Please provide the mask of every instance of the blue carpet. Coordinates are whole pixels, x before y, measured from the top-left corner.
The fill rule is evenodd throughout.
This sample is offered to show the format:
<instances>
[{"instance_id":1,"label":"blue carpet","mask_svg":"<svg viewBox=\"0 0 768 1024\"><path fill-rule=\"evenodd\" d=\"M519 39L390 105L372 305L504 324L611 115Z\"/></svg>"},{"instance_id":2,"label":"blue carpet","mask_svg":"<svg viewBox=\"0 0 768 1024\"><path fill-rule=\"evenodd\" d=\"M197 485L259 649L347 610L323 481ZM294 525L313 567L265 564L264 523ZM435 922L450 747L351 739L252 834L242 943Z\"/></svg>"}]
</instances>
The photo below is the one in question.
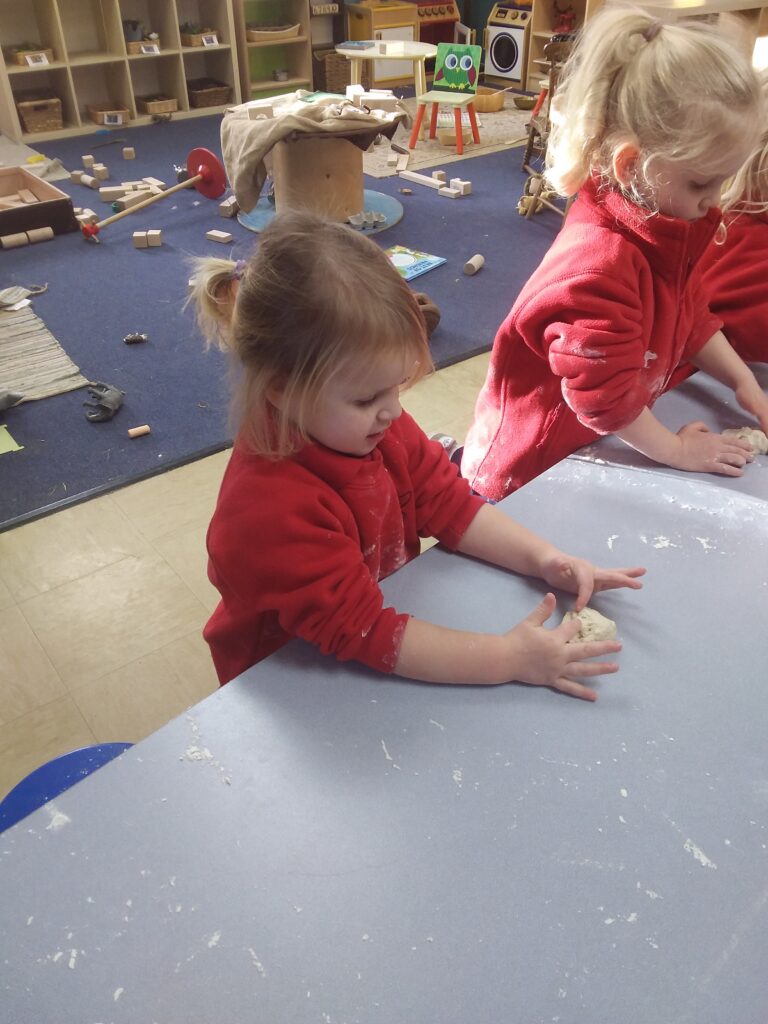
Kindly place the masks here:
<instances>
[{"instance_id":1,"label":"blue carpet","mask_svg":"<svg viewBox=\"0 0 768 1024\"><path fill-rule=\"evenodd\" d=\"M216 203L185 190L103 230L101 245L87 244L78 233L58 236L51 242L0 252L0 286L48 283L48 291L34 299L33 307L87 378L116 385L126 393L123 406L112 421L93 424L84 419L85 389L27 404L0 414L0 418L22 450L0 455L0 530L225 448L230 442L226 359L218 352L205 352L190 313L181 313L189 272L185 257L207 253L246 256L259 238L234 221L220 219ZM442 320L431 341L437 366L444 366L488 349L515 296L552 241L561 221L549 212L525 222L515 208L525 180L520 168L521 148L445 165L449 175L471 179L475 191L470 198L450 200L414 183L412 195L400 195L401 178L366 179L366 187L398 198L406 209L401 222L373 237L383 247L400 244L446 257L447 263L412 282L414 289L426 291L442 311ZM201 144L220 154L218 116L46 143L39 149L72 168L81 166L81 155L90 152L109 166L112 182L152 175L174 183L174 164L185 164L188 151ZM64 182L56 184L72 195L76 205L89 206L103 217L110 211L89 188ZM136 251L130 241L133 230L163 229L163 247ZM474 278L462 274L463 263L478 251L485 256L486 265ZM232 247L206 241L209 228L225 228L235 235ZM136 160L123 161L121 143L97 147L115 136L136 148ZM147 344L126 346L122 339L129 332L148 333ZM151 435L129 441L127 428L148 423Z\"/></svg>"}]
</instances>

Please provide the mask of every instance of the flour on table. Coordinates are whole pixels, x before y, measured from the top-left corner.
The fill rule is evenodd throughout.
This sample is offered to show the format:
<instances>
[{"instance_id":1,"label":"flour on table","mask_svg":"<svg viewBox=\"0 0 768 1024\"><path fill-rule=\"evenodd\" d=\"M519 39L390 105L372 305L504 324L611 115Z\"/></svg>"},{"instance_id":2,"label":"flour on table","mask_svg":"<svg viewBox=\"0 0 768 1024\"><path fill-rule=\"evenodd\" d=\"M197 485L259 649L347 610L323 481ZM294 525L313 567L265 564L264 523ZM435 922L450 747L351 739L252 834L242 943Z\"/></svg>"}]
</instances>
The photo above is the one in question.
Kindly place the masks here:
<instances>
[{"instance_id":1,"label":"flour on table","mask_svg":"<svg viewBox=\"0 0 768 1024\"><path fill-rule=\"evenodd\" d=\"M761 430L744 426L743 427L726 429L722 431L723 435L728 436L732 436L741 440L745 440L751 444L755 454L768 454L768 436Z\"/></svg>"},{"instance_id":2,"label":"flour on table","mask_svg":"<svg viewBox=\"0 0 768 1024\"><path fill-rule=\"evenodd\" d=\"M563 622L569 621L575 618L580 620L580 631L572 638L571 643L592 641L611 640L616 639L617 633L616 623L590 607L586 607L579 612L567 612L564 617Z\"/></svg>"}]
</instances>

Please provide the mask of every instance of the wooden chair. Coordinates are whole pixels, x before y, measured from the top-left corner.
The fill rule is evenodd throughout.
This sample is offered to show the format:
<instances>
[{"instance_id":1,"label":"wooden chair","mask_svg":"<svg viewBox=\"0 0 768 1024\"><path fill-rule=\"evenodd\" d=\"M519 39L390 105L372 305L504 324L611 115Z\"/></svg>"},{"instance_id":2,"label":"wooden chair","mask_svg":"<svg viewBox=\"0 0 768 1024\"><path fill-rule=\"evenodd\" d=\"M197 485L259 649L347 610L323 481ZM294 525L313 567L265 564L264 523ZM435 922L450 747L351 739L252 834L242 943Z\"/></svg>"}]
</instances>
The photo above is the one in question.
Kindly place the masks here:
<instances>
[{"instance_id":1,"label":"wooden chair","mask_svg":"<svg viewBox=\"0 0 768 1024\"><path fill-rule=\"evenodd\" d=\"M435 71L431 90L417 97L417 111L408 147L414 149L418 140L427 105L432 104L429 133L430 140L436 137L439 106L449 106L453 108L456 139L456 151L459 156L464 152L463 139L462 110L467 109L474 144L480 144L480 138L474 106L474 100L478 82L479 68L482 50L481 46L451 43L438 43L435 61Z\"/></svg>"}]
</instances>

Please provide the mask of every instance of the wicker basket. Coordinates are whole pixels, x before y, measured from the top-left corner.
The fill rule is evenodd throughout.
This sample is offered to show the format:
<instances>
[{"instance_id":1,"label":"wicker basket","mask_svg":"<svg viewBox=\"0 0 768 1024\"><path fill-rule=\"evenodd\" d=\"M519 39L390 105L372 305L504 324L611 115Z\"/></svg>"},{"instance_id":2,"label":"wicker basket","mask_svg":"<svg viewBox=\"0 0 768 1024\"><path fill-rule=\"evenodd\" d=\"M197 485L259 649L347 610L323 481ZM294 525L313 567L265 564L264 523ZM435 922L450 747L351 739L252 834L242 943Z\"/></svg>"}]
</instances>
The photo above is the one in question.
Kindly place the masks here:
<instances>
[{"instance_id":1,"label":"wicker basket","mask_svg":"<svg viewBox=\"0 0 768 1024\"><path fill-rule=\"evenodd\" d=\"M114 105L87 105L86 109L89 117L94 123L103 125L112 124L112 125L125 123L129 117L129 109Z\"/></svg>"},{"instance_id":2,"label":"wicker basket","mask_svg":"<svg viewBox=\"0 0 768 1024\"><path fill-rule=\"evenodd\" d=\"M176 112L178 109L178 99L159 95L151 95L143 97L137 96L136 98L138 109L142 112L148 114L159 114Z\"/></svg>"},{"instance_id":3,"label":"wicker basket","mask_svg":"<svg viewBox=\"0 0 768 1024\"><path fill-rule=\"evenodd\" d=\"M127 54L142 54L142 48L152 45L157 46L158 50L161 50L160 40L156 40L146 39L147 40L135 41L126 41Z\"/></svg>"},{"instance_id":4,"label":"wicker basket","mask_svg":"<svg viewBox=\"0 0 768 1024\"><path fill-rule=\"evenodd\" d=\"M268 27L260 28L255 25L246 25L246 42L276 42L285 39L298 37L302 25L298 23L293 25L285 25L278 27Z\"/></svg>"},{"instance_id":5,"label":"wicker basket","mask_svg":"<svg viewBox=\"0 0 768 1024\"><path fill-rule=\"evenodd\" d=\"M339 54L333 49L318 49L313 51L313 82L315 89L329 93L345 95L346 87L350 84L350 61L345 57ZM367 92L370 88L371 76L370 61L366 60L362 62L361 83Z\"/></svg>"},{"instance_id":6,"label":"wicker basket","mask_svg":"<svg viewBox=\"0 0 768 1024\"><path fill-rule=\"evenodd\" d=\"M198 79L187 80L187 85L190 103L193 108L198 108L224 105L231 101L232 87L225 83L209 78L200 78Z\"/></svg>"},{"instance_id":7,"label":"wicker basket","mask_svg":"<svg viewBox=\"0 0 768 1024\"><path fill-rule=\"evenodd\" d=\"M218 40L218 30L210 28L198 33L192 34L181 32L181 40L182 46L193 47L203 47L203 36L215 35Z\"/></svg>"},{"instance_id":8,"label":"wicker basket","mask_svg":"<svg viewBox=\"0 0 768 1024\"><path fill-rule=\"evenodd\" d=\"M63 128L62 103L60 99L43 92L19 92L15 98L19 116L24 132L40 132L57 130Z\"/></svg>"},{"instance_id":9,"label":"wicker basket","mask_svg":"<svg viewBox=\"0 0 768 1024\"><path fill-rule=\"evenodd\" d=\"M45 57L45 63L49 64L54 61L53 49L43 47L38 49L13 51L9 54L16 65L29 66L28 57Z\"/></svg>"}]
</instances>

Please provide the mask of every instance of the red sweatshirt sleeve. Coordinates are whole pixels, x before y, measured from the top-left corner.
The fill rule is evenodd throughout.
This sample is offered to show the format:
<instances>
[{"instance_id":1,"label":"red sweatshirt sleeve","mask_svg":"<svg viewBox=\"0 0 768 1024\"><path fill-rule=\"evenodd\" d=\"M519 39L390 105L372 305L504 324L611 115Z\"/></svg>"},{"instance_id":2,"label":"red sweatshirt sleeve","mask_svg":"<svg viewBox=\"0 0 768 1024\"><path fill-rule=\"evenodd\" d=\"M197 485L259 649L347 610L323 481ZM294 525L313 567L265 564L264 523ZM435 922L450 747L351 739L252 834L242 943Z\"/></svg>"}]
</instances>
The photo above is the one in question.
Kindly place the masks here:
<instances>
[{"instance_id":1,"label":"red sweatshirt sleeve","mask_svg":"<svg viewBox=\"0 0 768 1024\"><path fill-rule=\"evenodd\" d=\"M483 499L473 494L467 481L459 475L458 469L451 461L442 445L429 439L425 433L407 414L403 414L402 435L408 454L408 468L413 486L416 514L416 524L419 535L423 537L434 537L451 550L455 550L480 507L484 503Z\"/></svg>"}]
</instances>

